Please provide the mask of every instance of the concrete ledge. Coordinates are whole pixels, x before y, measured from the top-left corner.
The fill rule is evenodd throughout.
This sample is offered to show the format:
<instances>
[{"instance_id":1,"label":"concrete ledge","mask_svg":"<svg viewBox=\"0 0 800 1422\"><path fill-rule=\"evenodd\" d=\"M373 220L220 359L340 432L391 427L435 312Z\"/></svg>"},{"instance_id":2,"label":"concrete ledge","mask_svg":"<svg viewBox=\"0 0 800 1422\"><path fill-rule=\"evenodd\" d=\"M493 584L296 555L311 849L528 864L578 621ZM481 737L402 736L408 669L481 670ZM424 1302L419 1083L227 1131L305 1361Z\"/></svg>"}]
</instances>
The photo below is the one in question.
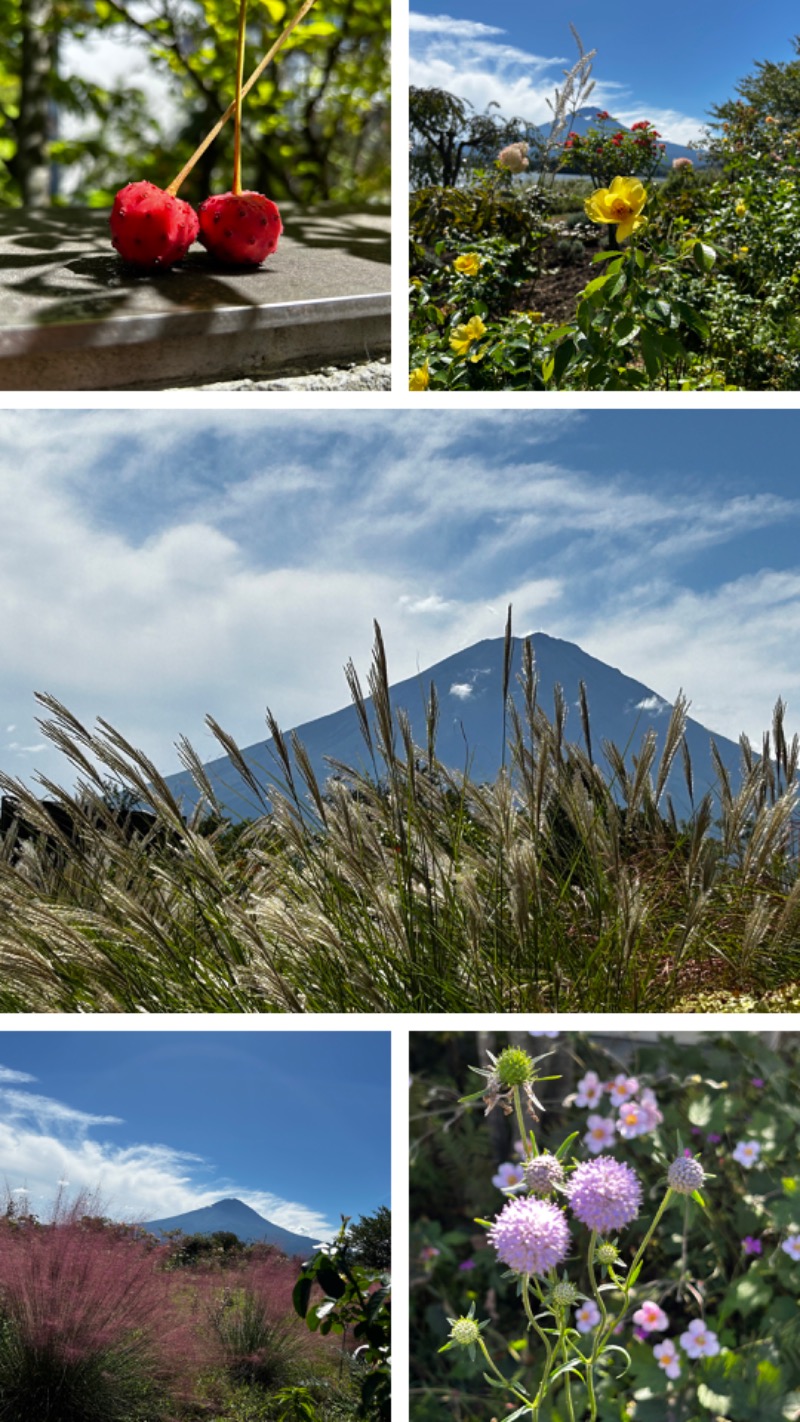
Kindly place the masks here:
<instances>
[{"instance_id":1,"label":"concrete ledge","mask_svg":"<svg viewBox=\"0 0 800 1422\"><path fill-rule=\"evenodd\" d=\"M124 268L110 246L107 212L61 209L32 214L17 210L0 212L0 390L154 389L237 378L274 376L386 354L390 338L389 219L387 210L358 213L332 208L306 213L282 208L285 230L276 253L260 269L246 271L213 265L201 247L194 247L181 267L160 274L139 274Z\"/></svg>"}]
</instances>

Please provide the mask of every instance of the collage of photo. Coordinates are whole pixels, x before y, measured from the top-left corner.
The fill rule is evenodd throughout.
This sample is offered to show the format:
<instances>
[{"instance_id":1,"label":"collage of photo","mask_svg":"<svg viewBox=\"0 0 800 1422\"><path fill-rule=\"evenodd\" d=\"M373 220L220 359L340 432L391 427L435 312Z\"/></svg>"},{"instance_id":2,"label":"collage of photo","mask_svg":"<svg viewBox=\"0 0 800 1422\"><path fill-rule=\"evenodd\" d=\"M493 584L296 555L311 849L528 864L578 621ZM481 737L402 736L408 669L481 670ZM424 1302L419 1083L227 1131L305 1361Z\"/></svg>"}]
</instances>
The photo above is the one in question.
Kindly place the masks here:
<instances>
[{"instance_id":1,"label":"collage of photo","mask_svg":"<svg viewBox=\"0 0 800 1422\"><path fill-rule=\"evenodd\" d=\"M800 471L800 36L787 0L640 14L577 0L569 10L451 0L0 0L0 1422L800 1422Z\"/></svg>"}]
</instances>

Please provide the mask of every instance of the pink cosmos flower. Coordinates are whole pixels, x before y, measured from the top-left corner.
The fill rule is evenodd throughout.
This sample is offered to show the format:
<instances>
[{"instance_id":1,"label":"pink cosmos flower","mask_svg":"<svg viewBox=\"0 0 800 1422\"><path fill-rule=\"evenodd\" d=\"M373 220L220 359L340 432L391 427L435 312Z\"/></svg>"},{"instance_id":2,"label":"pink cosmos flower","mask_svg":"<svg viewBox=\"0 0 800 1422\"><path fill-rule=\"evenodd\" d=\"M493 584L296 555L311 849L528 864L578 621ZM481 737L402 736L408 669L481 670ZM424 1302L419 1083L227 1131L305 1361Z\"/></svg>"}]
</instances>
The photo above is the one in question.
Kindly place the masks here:
<instances>
[{"instance_id":1,"label":"pink cosmos flower","mask_svg":"<svg viewBox=\"0 0 800 1422\"><path fill-rule=\"evenodd\" d=\"M757 1163L761 1152L761 1145L756 1141L743 1141L738 1143L732 1154L732 1158L745 1167L748 1168Z\"/></svg>"},{"instance_id":2,"label":"pink cosmos flower","mask_svg":"<svg viewBox=\"0 0 800 1422\"><path fill-rule=\"evenodd\" d=\"M497 1172L492 1178L492 1183L504 1191L518 1191L524 1188L525 1182L523 1164L507 1162L500 1165Z\"/></svg>"},{"instance_id":3,"label":"pink cosmos flower","mask_svg":"<svg viewBox=\"0 0 800 1422\"><path fill-rule=\"evenodd\" d=\"M579 1107L593 1107L599 1104L605 1088L598 1075L593 1071L589 1071L577 1084L577 1093L575 1099L575 1105Z\"/></svg>"},{"instance_id":4,"label":"pink cosmos flower","mask_svg":"<svg viewBox=\"0 0 800 1422\"><path fill-rule=\"evenodd\" d=\"M639 1326L645 1333L662 1331L669 1326L669 1321L667 1316L657 1303L647 1300L633 1315L633 1323Z\"/></svg>"},{"instance_id":5,"label":"pink cosmos flower","mask_svg":"<svg viewBox=\"0 0 800 1422\"><path fill-rule=\"evenodd\" d=\"M667 1377L674 1379L678 1378L682 1372L675 1344L671 1340L665 1339L654 1347L653 1352L658 1364L665 1372Z\"/></svg>"},{"instance_id":6,"label":"pink cosmos flower","mask_svg":"<svg viewBox=\"0 0 800 1422\"><path fill-rule=\"evenodd\" d=\"M578 1332L584 1334L591 1332L600 1322L601 1316L597 1304L592 1300L586 1300L580 1307L575 1310L575 1326Z\"/></svg>"},{"instance_id":7,"label":"pink cosmos flower","mask_svg":"<svg viewBox=\"0 0 800 1422\"><path fill-rule=\"evenodd\" d=\"M587 1119L587 1132L583 1137L583 1141L589 1151L596 1155L615 1144L616 1130L614 1120L610 1117L602 1117L596 1114L591 1114Z\"/></svg>"},{"instance_id":8,"label":"pink cosmos flower","mask_svg":"<svg viewBox=\"0 0 800 1422\"><path fill-rule=\"evenodd\" d=\"M636 1078L628 1077L620 1073L609 1086L609 1094L613 1105L618 1108L638 1093L640 1084Z\"/></svg>"},{"instance_id":9,"label":"pink cosmos flower","mask_svg":"<svg viewBox=\"0 0 800 1422\"><path fill-rule=\"evenodd\" d=\"M694 1359L714 1356L720 1352L720 1346L717 1335L700 1320L693 1320L690 1324L688 1330L680 1335L679 1342L689 1357Z\"/></svg>"}]
</instances>

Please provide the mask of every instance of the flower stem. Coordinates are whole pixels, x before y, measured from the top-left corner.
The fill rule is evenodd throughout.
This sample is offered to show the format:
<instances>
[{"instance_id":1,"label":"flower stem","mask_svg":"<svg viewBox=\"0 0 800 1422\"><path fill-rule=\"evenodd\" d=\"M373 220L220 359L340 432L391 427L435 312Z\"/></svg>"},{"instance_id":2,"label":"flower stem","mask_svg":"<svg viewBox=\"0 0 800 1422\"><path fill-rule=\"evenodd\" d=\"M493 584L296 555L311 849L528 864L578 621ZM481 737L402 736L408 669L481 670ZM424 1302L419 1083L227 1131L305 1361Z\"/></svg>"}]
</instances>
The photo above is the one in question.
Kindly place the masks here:
<instances>
[{"instance_id":1,"label":"flower stem","mask_svg":"<svg viewBox=\"0 0 800 1422\"><path fill-rule=\"evenodd\" d=\"M243 100L259 79L268 65L286 42L295 28L316 2L316 0L303 0L301 7L258 65L240 91ZM171 182L166 190L172 196L176 195L183 182L230 118L234 115L236 108L236 101L234 100L197 148L175 179Z\"/></svg>"},{"instance_id":2,"label":"flower stem","mask_svg":"<svg viewBox=\"0 0 800 1422\"><path fill-rule=\"evenodd\" d=\"M531 1327L538 1335L545 1348L545 1363L543 1372L532 1407L532 1415L534 1419L538 1418L540 1408L546 1394L553 1360L553 1350L546 1335L539 1325L532 1311L530 1299L530 1280L528 1276L523 1276L522 1285L522 1296L524 1309Z\"/></svg>"},{"instance_id":3,"label":"flower stem","mask_svg":"<svg viewBox=\"0 0 800 1422\"><path fill-rule=\"evenodd\" d=\"M517 1399L526 1404L530 1405L530 1399L518 1390L500 1371L489 1354L484 1338L480 1337L478 1343L486 1362L492 1371L504 1385Z\"/></svg>"},{"instance_id":4,"label":"flower stem","mask_svg":"<svg viewBox=\"0 0 800 1422\"><path fill-rule=\"evenodd\" d=\"M234 125L234 167L232 192L236 197L242 192L241 177L241 133L242 93L245 47L247 0L240 0L237 48Z\"/></svg>"},{"instance_id":5,"label":"flower stem","mask_svg":"<svg viewBox=\"0 0 800 1422\"><path fill-rule=\"evenodd\" d=\"M527 1160L530 1155L530 1143L527 1137L521 1103L521 1095L519 1086L515 1086L513 1090L514 1108L524 1154Z\"/></svg>"}]
</instances>

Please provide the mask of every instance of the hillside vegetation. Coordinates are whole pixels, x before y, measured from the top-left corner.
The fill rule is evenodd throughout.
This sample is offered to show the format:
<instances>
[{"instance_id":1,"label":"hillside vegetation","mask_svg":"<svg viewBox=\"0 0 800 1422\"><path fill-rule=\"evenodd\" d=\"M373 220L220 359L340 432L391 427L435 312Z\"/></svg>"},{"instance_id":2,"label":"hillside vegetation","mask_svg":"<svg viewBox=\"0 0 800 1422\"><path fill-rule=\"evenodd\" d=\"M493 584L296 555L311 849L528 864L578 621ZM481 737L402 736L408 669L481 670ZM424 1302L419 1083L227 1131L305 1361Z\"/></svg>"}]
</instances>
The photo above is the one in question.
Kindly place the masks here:
<instances>
[{"instance_id":1,"label":"hillside vegetation","mask_svg":"<svg viewBox=\"0 0 800 1422\"><path fill-rule=\"evenodd\" d=\"M320 785L297 738L288 744L268 712L281 786L259 784L230 737L210 717L208 724L252 793L254 819L238 826L225 821L193 747L181 740L178 748L206 801L188 822L156 767L107 723L90 732L54 699L42 696L44 732L76 768L80 780L72 793L44 781L44 790L70 813L72 832L56 828L31 790L3 775L0 786L39 834L23 840L12 827L0 845L0 1009L7 1011L242 1011L246 1012L554 1010L789 1009L800 997L800 893L794 820L798 738L787 744L781 703L758 755L743 736L741 782L734 783L714 750L717 792L698 797L683 735L687 703L679 696L660 747L650 730L635 749L593 745L586 691L581 694L581 745L565 738L566 703L558 687L552 717L540 707L531 644L525 643L519 709L510 697L511 623L506 631L504 765L494 784L480 784L440 763L436 753L438 702L431 692L424 745L414 745L406 715L393 707L380 628L367 688L376 709L373 730L355 670L348 673L370 773L334 764L329 781ZM109 806L109 774L120 797L150 804L156 821L148 834L129 837ZM681 766L694 813L679 823L665 788L672 765Z\"/></svg>"}]
</instances>

